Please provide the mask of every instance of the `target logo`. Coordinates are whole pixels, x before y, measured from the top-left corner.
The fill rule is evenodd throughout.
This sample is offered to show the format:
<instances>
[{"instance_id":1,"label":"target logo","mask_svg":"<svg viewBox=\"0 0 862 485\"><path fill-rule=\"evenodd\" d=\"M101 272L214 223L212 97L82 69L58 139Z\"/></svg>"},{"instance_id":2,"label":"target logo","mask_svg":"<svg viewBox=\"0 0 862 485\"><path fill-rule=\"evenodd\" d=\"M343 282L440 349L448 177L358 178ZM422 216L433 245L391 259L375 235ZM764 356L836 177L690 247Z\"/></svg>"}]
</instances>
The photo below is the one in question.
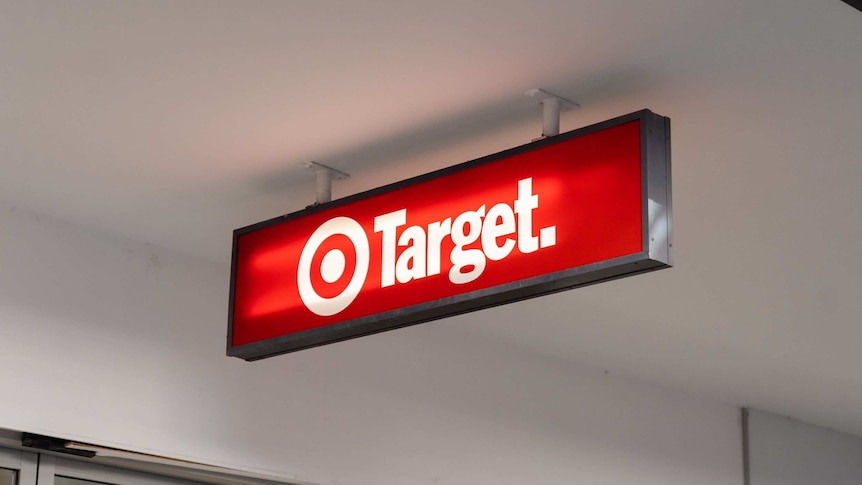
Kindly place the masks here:
<instances>
[{"instance_id":1,"label":"target logo","mask_svg":"<svg viewBox=\"0 0 862 485\"><path fill-rule=\"evenodd\" d=\"M300 297L307 308L314 313L321 316L329 316L337 314L349 306L359 294L365 282L369 267L370 257L369 243L365 232L359 223L348 217L336 217L325 222L312 233L302 250L298 265L297 284ZM344 249L349 245L350 249L346 255Z\"/></svg>"},{"instance_id":2,"label":"target logo","mask_svg":"<svg viewBox=\"0 0 862 485\"><path fill-rule=\"evenodd\" d=\"M552 225L536 231L533 227L533 211L539 207L539 195L534 193L532 177L517 181L517 198L510 202L498 202L487 209L488 204L424 225L407 225L408 209L401 209L374 217L373 232L381 234L382 246L379 261L381 278L380 289L442 274L443 242L449 238L453 246L447 259L452 264L447 274L449 282L457 286L469 283L483 275L489 261L501 261L515 251L525 255L556 245L556 226ZM357 298L365 283L371 261L368 234L354 218L339 216L324 222L311 235L304 246L298 264L297 285L300 298L308 309L319 316L332 316L346 309Z\"/></svg>"}]
</instances>

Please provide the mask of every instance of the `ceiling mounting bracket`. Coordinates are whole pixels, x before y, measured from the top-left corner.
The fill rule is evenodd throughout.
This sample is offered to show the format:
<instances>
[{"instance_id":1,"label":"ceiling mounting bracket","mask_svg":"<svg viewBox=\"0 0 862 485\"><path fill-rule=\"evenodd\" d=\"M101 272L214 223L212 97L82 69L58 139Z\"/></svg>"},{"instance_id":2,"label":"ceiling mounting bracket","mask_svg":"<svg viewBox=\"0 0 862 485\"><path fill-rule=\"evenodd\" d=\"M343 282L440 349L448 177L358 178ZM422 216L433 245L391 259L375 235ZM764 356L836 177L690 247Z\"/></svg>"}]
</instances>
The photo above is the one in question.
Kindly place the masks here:
<instances>
[{"instance_id":1,"label":"ceiling mounting bracket","mask_svg":"<svg viewBox=\"0 0 862 485\"><path fill-rule=\"evenodd\" d=\"M532 141L535 141L560 134L560 114L562 110L574 109L581 106L577 102L573 101L540 88L535 88L526 91L525 95L531 97L536 97L540 99L540 103L543 108L543 125L542 136Z\"/></svg>"},{"instance_id":2,"label":"ceiling mounting bracket","mask_svg":"<svg viewBox=\"0 0 862 485\"><path fill-rule=\"evenodd\" d=\"M311 206L315 206L332 201L332 184L333 180L342 180L349 179L350 175L346 173L314 161L310 161L302 164L307 168L315 172L316 182L316 202Z\"/></svg>"}]
</instances>

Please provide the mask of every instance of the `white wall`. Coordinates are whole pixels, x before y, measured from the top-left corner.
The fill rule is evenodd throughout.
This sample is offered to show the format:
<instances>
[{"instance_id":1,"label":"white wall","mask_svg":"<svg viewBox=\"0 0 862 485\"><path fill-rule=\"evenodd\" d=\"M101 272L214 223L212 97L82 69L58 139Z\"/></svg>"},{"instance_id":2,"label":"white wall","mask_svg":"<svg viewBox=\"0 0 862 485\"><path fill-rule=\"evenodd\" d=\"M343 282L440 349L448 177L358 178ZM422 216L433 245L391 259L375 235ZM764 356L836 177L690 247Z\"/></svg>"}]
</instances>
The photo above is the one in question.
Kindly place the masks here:
<instances>
[{"instance_id":1,"label":"white wall","mask_svg":"<svg viewBox=\"0 0 862 485\"><path fill-rule=\"evenodd\" d=\"M862 438L760 411L751 411L749 417L749 448L751 485L857 485L862 483Z\"/></svg>"},{"instance_id":2,"label":"white wall","mask_svg":"<svg viewBox=\"0 0 862 485\"><path fill-rule=\"evenodd\" d=\"M627 380L604 372L541 359L479 338L447 320L252 363L224 357L228 268L93 232L7 205L0 207L0 427L39 433L247 469L261 470L314 482L365 485L446 483L451 484L662 484L738 485L743 482L737 410Z\"/></svg>"}]
</instances>

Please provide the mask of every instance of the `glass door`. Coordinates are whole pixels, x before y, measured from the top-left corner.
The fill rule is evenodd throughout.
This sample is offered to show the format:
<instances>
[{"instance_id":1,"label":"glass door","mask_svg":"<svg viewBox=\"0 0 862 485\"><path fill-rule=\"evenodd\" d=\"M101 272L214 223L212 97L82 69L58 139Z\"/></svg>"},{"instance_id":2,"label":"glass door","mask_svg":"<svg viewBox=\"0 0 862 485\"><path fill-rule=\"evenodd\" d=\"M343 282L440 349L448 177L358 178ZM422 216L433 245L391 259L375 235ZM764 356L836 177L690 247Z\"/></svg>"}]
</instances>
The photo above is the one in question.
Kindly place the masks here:
<instances>
[{"instance_id":1,"label":"glass door","mask_svg":"<svg viewBox=\"0 0 862 485\"><path fill-rule=\"evenodd\" d=\"M138 465L136 470L112 466L116 463L104 464L96 463L91 458L67 458L51 452L31 451L29 447L22 450L0 447L0 485L284 485L286 482L246 476L228 475L199 468L188 468L171 465L156 465L144 468Z\"/></svg>"},{"instance_id":2,"label":"glass door","mask_svg":"<svg viewBox=\"0 0 862 485\"><path fill-rule=\"evenodd\" d=\"M41 454L39 465L39 485L206 485L199 482L187 481L159 475L96 464L91 462Z\"/></svg>"},{"instance_id":3,"label":"glass door","mask_svg":"<svg viewBox=\"0 0 862 485\"><path fill-rule=\"evenodd\" d=\"M36 470L37 454L23 451L0 448L0 485L36 485Z\"/></svg>"},{"instance_id":4,"label":"glass door","mask_svg":"<svg viewBox=\"0 0 862 485\"><path fill-rule=\"evenodd\" d=\"M13 469L0 468L0 485L18 485L18 471Z\"/></svg>"},{"instance_id":5,"label":"glass door","mask_svg":"<svg viewBox=\"0 0 862 485\"><path fill-rule=\"evenodd\" d=\"M60 476L55 476L54 485L110 485L103 482L98 482L80 479Z\"/></svg>"},{"instance_id":6,"label":"glass door","mask_svg":"<svg viewBox=\"0 0 862 485\"><path fill-rule=\"evenodd\" d=\"M90 462L59 457L51 454L15 450L0 447L0 485L206 485L205 483L180 479L97 464ZM227 480L221 483L229 484L250 483L238 481Z\"/></svg>"}]
</instances>

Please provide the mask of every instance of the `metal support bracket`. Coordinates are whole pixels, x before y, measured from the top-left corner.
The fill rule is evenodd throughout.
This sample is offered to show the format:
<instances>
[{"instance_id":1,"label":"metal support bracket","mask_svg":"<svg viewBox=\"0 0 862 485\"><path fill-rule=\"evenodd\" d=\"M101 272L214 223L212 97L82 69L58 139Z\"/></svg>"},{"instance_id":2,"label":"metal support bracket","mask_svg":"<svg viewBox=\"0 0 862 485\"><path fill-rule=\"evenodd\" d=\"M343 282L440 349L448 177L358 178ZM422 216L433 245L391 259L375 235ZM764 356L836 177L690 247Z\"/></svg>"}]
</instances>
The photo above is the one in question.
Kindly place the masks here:
<instances>
[{"instance_id":1,"label":"metal support bracket","mask_svg":"<svg viewBox=\"0 0 862 485\"><path fill-rule=\"evenodd\" d=\"M329 202L332 200L332 184L333 180L343 180L351 178L349 174L316 162L312 161L304 163L305 167L315 172L316 182L316 200L313 206Z\"/></svg>"},{"instance_id":2,"label":"metal support bracket","mask_svg":"<svg viewBox=\"0 0 862 485\"><path fill-rule=\"evenodd\" d=\"M576 108L581 106L576 102L539 88L534 88L525 92L526 96L540 98L540 103L543 107L543 126L542 135L534 141L557 135L560 133L560 114L562 110L567 110Z\"/></svg>"}]
</instances>

